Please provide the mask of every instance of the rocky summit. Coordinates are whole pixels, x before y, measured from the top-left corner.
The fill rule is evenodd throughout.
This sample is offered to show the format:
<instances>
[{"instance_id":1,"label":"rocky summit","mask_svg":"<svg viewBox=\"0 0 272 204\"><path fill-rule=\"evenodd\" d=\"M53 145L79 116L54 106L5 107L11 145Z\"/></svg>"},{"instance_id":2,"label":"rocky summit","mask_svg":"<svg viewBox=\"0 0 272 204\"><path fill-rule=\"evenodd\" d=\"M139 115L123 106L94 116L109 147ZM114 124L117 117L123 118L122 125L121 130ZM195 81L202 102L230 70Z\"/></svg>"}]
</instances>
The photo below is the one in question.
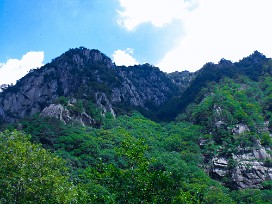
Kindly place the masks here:
<instances>
[{"instance_id":1,"label":"rocky summit","mask_svg":"<svg viewBox=\"0 0 272 204\"><path fill-rule=\"evenodd\" d=\"M33 70L27 75L18 81L15 86L9 87L0 94L0 116L3 121L9 122L13 122L21 118L41 112L61 96L71 99L90 100L103 110L103 114L109 112L115 115L122 111L122 106L128 109L137 108L146 111L160 107L179 92L179 88L167 75L154 66L147 64L128 67L121 67L115 66L109 58L97 50L91 50L84 48L78 48L70 50L39 69Z\"/></svg>"}]
</instances>

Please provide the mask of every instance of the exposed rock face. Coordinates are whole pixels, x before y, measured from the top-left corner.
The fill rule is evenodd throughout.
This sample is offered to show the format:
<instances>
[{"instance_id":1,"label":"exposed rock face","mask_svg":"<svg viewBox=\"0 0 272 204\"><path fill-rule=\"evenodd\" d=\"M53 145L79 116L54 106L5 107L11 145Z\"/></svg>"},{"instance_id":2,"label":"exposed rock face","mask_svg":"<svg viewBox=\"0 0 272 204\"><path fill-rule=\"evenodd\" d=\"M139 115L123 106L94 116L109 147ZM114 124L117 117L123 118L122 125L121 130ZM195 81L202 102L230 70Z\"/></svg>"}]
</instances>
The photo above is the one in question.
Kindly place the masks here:
<instances>
[{"instance_id":1,"label":"exposed rock face","mask_svg":"<svg viewBox=\"0 0 272 204\"><path fill-rule=\"evenodd\" d=\"M64 122L65 124L71 122L80 124L84 126L92 126L96 124L95 120L91 118L88 114L84 112L79 114L74 114L72 113L66 108L60 104L51 104L51 105L43 109L43 110L40 115L44 117L53 117L58 119Z\"/></svg>"},{"instance_id":2,"label":"exposed rock face","mask_svg":"<svg viewBox=\"0 0 272 204\"><path fill-rule=\"evenodd\" d=\"M172 79L175 84L179 86L182 91L186 89L190 85L191 81L195 78L196 74L196 72L191 72L187 71L177 72L178 71L168 74L171 79Z\"/></svg>"},{"instance_id":3,"label":"exposed rock face","mask_svg":"<svg viewBox=\"0 0 272 204\"><path fill-rule=\"evenodd\" d=\"M146 103L152 103L152 105L157 106L161 105L164 103L176 94L179 88L168 78L166 74L162 72L157 68L153 66L148 64L143 65L128 67L118 67L118 75L124 79L122 83L122 87L117 95L121 94L120 96L121 100L123 100L135 106L145 106Z\"/></svg>"},{"instance_id":4,"label":"exposed rock face","mask_svg":"<svg viewBox=\"0 0 272 204\"><path fill-rule=\"evenodd\" d=\"M250 131L249 129L246 125L242 124L238 124L232 129L232 133L235 134L241 134L245 132Z\"/></svg>"},{"instance_id":5,"label":"exposed rock face","mask_svg":"<svg viewBox=\"0 0 272 204\"><path fill-rule=\"evenodd\" d=\"M66 109L60 104L51 104L51 105L45 108L44 109L41 113L40 115L42 116L49 117L53 117L58 119L66 123L67 122L72 119L71 118L69 115L69 111Z\"/></svg>"},{"instance_id":6,"label":"exposed rock face","mask_svg":"<svg viewBox=\"0 0 272 204\"><path fill-rule=\"evenodd\" d=\"M271 156L267 153L266 149L260 146L260 149L253 149L253 150L246 153L242 154L233 155L233 159L238 163L236 167L232 171L232 176L233 180L237 185L238 188L255 188L256 186L260 186L261 183L266 180L272 180L272 167L269 167L265 166L265 161L270 160L271 160Z\"/></svg>"},{"instance_id":7,"label":"exposed rock face","mask_svg":"<svg viewBox=\"0 0 272 204\"><path fill-rule=\"evenodd\" d=\"M266 151L271 151L271 149L268 150L261 146L259 148L255 148L251 150L240 150L237 154L232 154L231 158L219 157L213 158L212 163L212 176L220 180L227 176L229 176L232 181L231 187L235 189L249 188L253 188L260 187L262 182L266 180L272 180L272 166L267 166L265 161L271 161L271 155Z\"/></svg>"},{"instance_id":8,"label":"exposed rock face","mask_svg":"<svg viewBox=\"0 0 272 204\"><path fill-rule=\"evenodd\" d=\"M226 158L222 157L220 158L216 157L212 159L212 171L214 175L212 176L223 177L227 175L228 167L227 169L228 165L228 160Z\"/></svg>"},{"instance_id":9,"label":"exposed rock face","mask_svg":"<svg viewBox=\"0 0 272 204\"><path fill-rule=\"evenodd\" d=\"M25 77L19 85L9 88L0 94L0 116L4 121L9 122L13 122L17 119L26 116L39 112L45 107L45 104L48 104L58 96L57 91L58 88L57 81L51 81L46 84L45 77L46 75L51 73L54 69L50 69L43 71L40 76L29 75L29 77Z\"/></svg>"},{"instance_id":10,"label":"exposed rock face","mask_svg":"<svg viewBox=\"0 0 272 204\"><path fill-rule=\"evenodd\" d=\"M105 93L101 93L101 94L96 93L95 95L96 99L96 103L98 106L98 107L102 109L102 115L105 115L106 112L110 112L115 118L116 115L109 100L108 99Z\"/></svg>"},{"instance_id":11,"label":"exposed rock face","mask_svg":"<svg viewBox=\"0 0 272 204\"><path fill-rule=\"evenodd\" d=\"M59 96L64 96L70 99L74 98L93 102L102 110L102 114L109 112L115 115L119 107L140 107L148 111L149 107L153 106L158 107L162 105L178 92L178 88L166 75L157 68L147 64L130 67L116 67L109 58L97 50L91 50L84 48L78 48L70 50L39 69L31 72L20 80L15 86L7 88L0 94L0 121L9 122L13 122L26 116L41 112L47 107L46 112L52 110L56 111L52 116L57 117L54 114L58 114L63 111L61 115L65 118L65 111L58 106L50 106Z\"/></svg>"}]
</instances>

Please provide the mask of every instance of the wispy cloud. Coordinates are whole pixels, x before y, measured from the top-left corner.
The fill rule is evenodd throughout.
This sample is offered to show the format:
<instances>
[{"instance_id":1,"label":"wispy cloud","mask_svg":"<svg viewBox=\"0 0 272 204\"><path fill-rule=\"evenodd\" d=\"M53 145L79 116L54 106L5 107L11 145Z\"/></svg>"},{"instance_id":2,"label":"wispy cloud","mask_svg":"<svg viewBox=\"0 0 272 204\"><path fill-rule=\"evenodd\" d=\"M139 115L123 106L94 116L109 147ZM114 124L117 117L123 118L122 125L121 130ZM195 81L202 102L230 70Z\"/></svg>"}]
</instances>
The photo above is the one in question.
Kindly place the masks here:
<instances>
[{"instance_id":1,"label":"wispy cloud","mask_svg":"<svg viewBox=\"0 0 272 204\"><path fill-rule=\"evenodd\" d=\"M12 59L6 60L8 61L4 63L0 63L0 85L5 84L15 84L17 80L18 80L24 76L32 69L41 67L43 64L44 56L44 52L40 51L38 52L30 51L32 52L28 52L24 55L23 55L22 59Z\"/></svg>"},{"instance_id":2,"label":"wispy cloud","mask_svg":"<svg viewBox=\"0 0 272 204\"><path fill-rule=\"evenodd\" d=\"M128 66L132 65L139 64L137 60L136 59L132 57L133 51L133 49L129 48L125 49L127 50L116 50L113 54L113 61L114 61L116 65L121 66L123 65Z\"/></svg>"}]
</instances>

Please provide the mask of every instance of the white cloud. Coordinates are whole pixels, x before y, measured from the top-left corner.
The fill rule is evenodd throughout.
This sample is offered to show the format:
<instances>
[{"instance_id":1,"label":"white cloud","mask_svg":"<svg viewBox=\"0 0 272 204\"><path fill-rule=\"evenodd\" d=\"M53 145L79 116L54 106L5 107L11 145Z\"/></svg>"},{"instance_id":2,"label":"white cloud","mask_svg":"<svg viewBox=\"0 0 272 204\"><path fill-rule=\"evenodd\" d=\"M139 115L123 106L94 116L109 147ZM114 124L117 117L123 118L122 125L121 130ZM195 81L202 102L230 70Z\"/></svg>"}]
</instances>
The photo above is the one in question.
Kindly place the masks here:
<instances>
[{"instance_id":1,"label":"white cloud","mask_svg":"<svg viewBox=\"0 0 272 204\"><path fill-rule=\"evenodd\" d=\"M188 11L196 7L198 0L139 0L135 1L129 0L119 0L120 4L123 7L123 11L118 11L120 16L119 22L118 20L119 25L123 26L129 31L133 31L139 24L149 22L153 24L154 26L161 27L175 19L182 19L186 16Z\"/></svg>"},{"instance_id":2,"label":"white cloud","mask_svg":"<svg viewBox=\"0 0 272 204\"><path fill-rule=\"evenodd\" d=\"M271 56L272 44L271 38L272 34L272 29L268 26L272 18L272 13L269 11L272 6L272 1L268 0L200 0L200 4L199 8L190 13L185 22L186 35L182 40L177 48L167 53L158 66L166 71L183 70L185 69L194 71L202 67L207 62L218 62L222 57L233 61L237 61L251 54L254 50L258 50L268 56Z\"/></svg>"},{"instance_id":3,"label":"white cloud","mask_svg":"<svg viewBox=\"0 0 272 204\"><path fill-rule=\"evenodd\" d=\"M167 52L161 61L156 65L168 72L186 70L195 71L203 66L206 62L213 62L217 63L222 57L233 61L237 61L257 50L271 58L272 42L271 38L272 34L271 24L272 14L271 10L272 4L272 0L139 0L135 1L129 0L119 0L123 10L118 12L120 15L119 24L129 31L135 31L138 25L148 22L154 26L161 27L177 19L182 21L185 32L180 34L181 36L176 39L178 41L174 49Z\"/></svg>"},{"instance_id":4,"label":"white cloud","mask_svg":"<svg viewBox=\"0 0 272 204\"><path fill-rule=\"evenodd\" d=\"M139 64L137 60L131 56L133 53L133 49L129 48L125 49L127 50L116 50L113 54L113 61L114 61L116 65L121 66L123 65L128 66L132 65Z\"/></svg>"},{"instance_id":5,"label":"white cloud","mask_svg":"<svg viewBox=\"0 0 272 204\"><path fill-rule=\"evenodd\" d=\"M41 67L43 64L44 56L44 52L40 51L41 52L37 52L31 51L23 55L22 59L10 59L5 63L0 63L0 85L5 84L11 84L11 83L15 84L17 80L23 77L24 76L32 69Z\"/></svg>"}]
</instances>

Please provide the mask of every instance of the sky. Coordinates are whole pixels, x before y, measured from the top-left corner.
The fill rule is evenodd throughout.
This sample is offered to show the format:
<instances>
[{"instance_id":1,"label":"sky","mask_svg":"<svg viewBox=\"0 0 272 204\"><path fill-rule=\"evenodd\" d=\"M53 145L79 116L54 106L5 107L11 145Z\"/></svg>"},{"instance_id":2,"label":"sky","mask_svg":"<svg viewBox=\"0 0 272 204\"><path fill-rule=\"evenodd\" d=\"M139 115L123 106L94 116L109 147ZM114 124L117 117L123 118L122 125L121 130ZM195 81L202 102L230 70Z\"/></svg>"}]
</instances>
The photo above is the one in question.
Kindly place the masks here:
<instances>
[{"instance_id":1,"label":"sky","mask_svg":"<svg viewBox=\"0 0 272 204\"><path fill-rule=\"evenodd\" d=\"M97 49L109 56L117 65L130 65L147 63L157 66L164 72L168 72L188 70L193 72L199 69L208 62L216 63L223 58L236 62L257 50L267 56L271 58L272 44L272 31L271 27L272 11L272 0L266 0L26 0L0 0L0 84L15 84L17 80L24 76L30 69L37 68L49 62L71 48L82 46L91 49Z\"/></svg>"}]
</instances>

